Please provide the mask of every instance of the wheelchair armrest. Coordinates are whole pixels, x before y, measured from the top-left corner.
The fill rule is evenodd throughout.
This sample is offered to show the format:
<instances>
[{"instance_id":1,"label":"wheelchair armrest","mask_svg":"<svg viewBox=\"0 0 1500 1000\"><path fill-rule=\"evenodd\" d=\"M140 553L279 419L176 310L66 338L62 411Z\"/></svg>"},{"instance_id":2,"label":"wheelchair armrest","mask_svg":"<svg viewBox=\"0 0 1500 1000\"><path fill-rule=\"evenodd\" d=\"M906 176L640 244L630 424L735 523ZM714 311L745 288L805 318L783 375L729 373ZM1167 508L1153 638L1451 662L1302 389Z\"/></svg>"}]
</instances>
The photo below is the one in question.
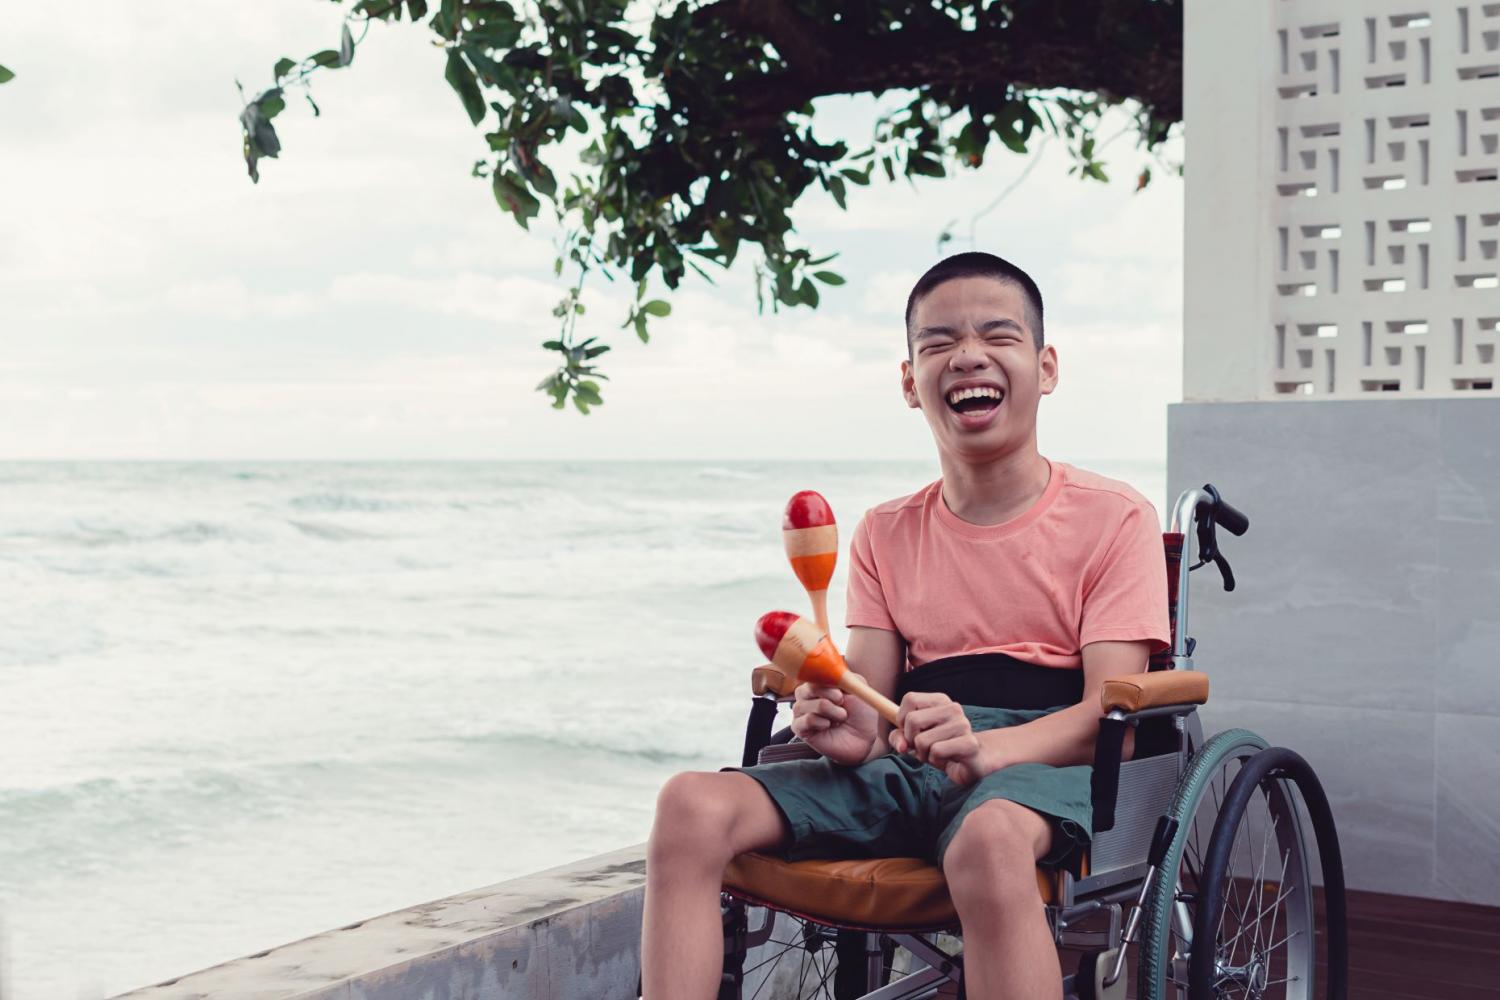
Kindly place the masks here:
<instances>
[{"instance_id":1,"label":"wheelchair armrest","mask_svg":"<svg viewBox=\"0 0 1500 1000\"><path fill-rule=\"evenodd\" d=\"M1207 675L1199 671L1176 670L1165 670L1129 675L1106 680L1101 691L1101 706L1104 713L1119 712L1130 714L1170 706L1202 705L1207 702L1209 687Z\"/></svg>"},{"instance_id":2,"label":"wheelchair armrest","mask_svg":"<svg viewBox=\"0 0 1500 1000\"><path fill-rule=\"evenodd\" d=\"M742 766L752 766L758 762L761 752L774 742L772 730L779 702L788 701L792 698L796 685L771 663L754 668L751 677L751 687L754 696L747 724L742 756Z\"/></svg>"},{"instance_id":3,"label":"wheelchair armrest","mask_svg":"<svg viewBox=\"0 0 1500 1000\"><path fill-rule=\"evenodd\" d=\"M752 671L751 684L753 694L757 697L772 695L778 698L789 698L793 696L796 686L794 679L789 679L773 665L767 664L756 668Z\"/></svg>"},{"instance_id":4,"label":"wheelchair armrest","mask_svg":"<svg viewBox=\"0 0 1500 1000\"><path fill-rule=\"evenodd\" d=\"M1142 718L1188 711L1208 700L1208 680L1206 674L1194 671L1169 670L1135 674L1106 680L1101 691L1101 707L1106 717L1100 720L1091 781L1091 791L1093 811L1092 826L1094 833L1109 831L1114 825L1125 732Z\"/></svg>"}]
</instances>

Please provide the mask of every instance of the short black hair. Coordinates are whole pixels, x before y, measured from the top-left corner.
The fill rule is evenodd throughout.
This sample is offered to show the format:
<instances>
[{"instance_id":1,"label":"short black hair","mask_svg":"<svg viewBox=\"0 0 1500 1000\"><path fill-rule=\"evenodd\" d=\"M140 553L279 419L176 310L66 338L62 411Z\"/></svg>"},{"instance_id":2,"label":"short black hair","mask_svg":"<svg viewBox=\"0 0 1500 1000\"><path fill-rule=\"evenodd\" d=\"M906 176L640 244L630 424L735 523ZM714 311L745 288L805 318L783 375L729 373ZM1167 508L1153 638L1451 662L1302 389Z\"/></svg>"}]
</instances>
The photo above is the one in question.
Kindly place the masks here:
<instances>
[{"instance_id":1,"label":"short black hair","mask_svg":"<svg viewBox=\"0 0 1500 1000\"><path fill-rule=\"evenodd\" d=\"M973 277L985 277L1019 286L1026 302L1026 321L1031 327L1036 348L1039 352L1044 344L1042 294L1033 279L1019 267L995 255L983 252L964 252L947 257L932 267L919 278L909 296L905 313L905 321L909 351L912 335L911 322L917 304L936 287L951 280Z\"/></svg>"}]
</instances>

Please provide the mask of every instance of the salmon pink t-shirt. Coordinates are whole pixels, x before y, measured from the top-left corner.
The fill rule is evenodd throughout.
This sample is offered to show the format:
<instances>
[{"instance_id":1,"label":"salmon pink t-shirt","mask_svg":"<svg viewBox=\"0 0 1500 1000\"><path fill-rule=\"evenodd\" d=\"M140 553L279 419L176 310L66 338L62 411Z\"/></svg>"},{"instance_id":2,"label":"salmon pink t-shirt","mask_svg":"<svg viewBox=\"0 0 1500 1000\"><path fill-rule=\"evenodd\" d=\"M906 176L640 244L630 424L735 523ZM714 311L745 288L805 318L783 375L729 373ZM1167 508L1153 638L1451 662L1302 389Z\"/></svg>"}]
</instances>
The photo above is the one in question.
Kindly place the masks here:
<instances>
[{"instance_id":1,"label":"salmon pink t-shirt","mask_svg":"<svg viewBox=\"0 0 1500 1000\"><path fill-rule=\"evenodd\" d=\"M1160 523L1152 504L1126 484L1058 462L1052 462L1045 492L1028 510L1007 522L985 526L968 523L951 512L943 499L940 480L911 495L867 510L852 535L846 625L895 630L906 640L910 668L957 654L1002 653L1029 663L1069 670L1082 667L1081 647L1100 640L1149 641L1153 652L1169 646L1165 559Z\"/></svg>"}]
</instances>

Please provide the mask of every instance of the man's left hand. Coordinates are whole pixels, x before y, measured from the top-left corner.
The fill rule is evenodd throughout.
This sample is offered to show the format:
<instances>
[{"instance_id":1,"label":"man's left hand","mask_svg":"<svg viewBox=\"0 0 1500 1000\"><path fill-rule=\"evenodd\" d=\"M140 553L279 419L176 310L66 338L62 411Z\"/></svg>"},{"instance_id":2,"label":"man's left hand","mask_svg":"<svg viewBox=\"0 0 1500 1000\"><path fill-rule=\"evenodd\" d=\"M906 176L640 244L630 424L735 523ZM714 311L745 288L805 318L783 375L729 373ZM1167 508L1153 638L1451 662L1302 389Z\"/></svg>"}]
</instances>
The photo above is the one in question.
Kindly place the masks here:
<instances>
[{"instance_id":1,"label":"man's left hand","mask_svg":"<svg viewBox=\"0 0 1500 1000\"><path fill-rule=\"evenodd\" d=\"M966 785L977 781L992 769L985 766L981 744L961 706L945 694L929 692L910 692L902 699L898 711L898 724L889 735L890 746L898 753L912 753L919 760L940 769L955 783Z\"/></svg>"}]
</instances>

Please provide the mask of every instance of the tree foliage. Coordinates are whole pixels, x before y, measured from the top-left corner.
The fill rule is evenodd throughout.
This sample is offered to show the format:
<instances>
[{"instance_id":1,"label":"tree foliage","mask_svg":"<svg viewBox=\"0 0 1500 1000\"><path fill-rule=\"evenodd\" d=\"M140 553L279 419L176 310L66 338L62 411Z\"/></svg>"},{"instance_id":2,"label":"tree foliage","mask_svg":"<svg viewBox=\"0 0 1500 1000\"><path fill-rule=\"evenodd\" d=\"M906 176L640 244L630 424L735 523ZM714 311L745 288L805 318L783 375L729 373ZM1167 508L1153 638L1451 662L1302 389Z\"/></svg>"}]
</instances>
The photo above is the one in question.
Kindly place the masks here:
<instances>
[{"instance_id":1,"label":"tree foliage","mask_svg":"<svg viewBox=\"0 0 1500 1000\"><path fill-rule=\"evenodd\" d=\"M560 333L542 346L561 355L559 366L539 387L561 409L570 398L582 413L601 403L597 360L610 346L576 336L583 283L591 273L629 282L634 294L622 326L647 341L651 320L670 314L670 303L647 293L653 282L675 291L690 270L705 280L749 250L760 308L818 307L820 288L844 283L823 255L797 241L790 210L808 190L822 190L844 208L850 186L945 175L957 167L978 167L995 147L1022 154L1044 137L1059 139L1071 153L1073 175L1106 181L1098 132L1102 114L1120 104L1131 108L1138 146L1155 155L1181 116L1181 5L1175 0L554 0L333 0L349 5L338 47L275 63L273 85L246 103L241 119L249 176L258 181L260 159L280 156L274 119L285 110L289 90L305 94L315 73L349 67L371 21L408 22L431 32L442 50L443 72L472 124L482 129L489 150L471 172L489 183L499 208L527 228L547 203L560 225L555 273L568 272L567 291L555 310ZM900 93L900 105L878 117L866 146L817 139L813 101L826 95ZM566 146L582 166L562 177L550 165Z\"/></svg>"}]
</instances>

